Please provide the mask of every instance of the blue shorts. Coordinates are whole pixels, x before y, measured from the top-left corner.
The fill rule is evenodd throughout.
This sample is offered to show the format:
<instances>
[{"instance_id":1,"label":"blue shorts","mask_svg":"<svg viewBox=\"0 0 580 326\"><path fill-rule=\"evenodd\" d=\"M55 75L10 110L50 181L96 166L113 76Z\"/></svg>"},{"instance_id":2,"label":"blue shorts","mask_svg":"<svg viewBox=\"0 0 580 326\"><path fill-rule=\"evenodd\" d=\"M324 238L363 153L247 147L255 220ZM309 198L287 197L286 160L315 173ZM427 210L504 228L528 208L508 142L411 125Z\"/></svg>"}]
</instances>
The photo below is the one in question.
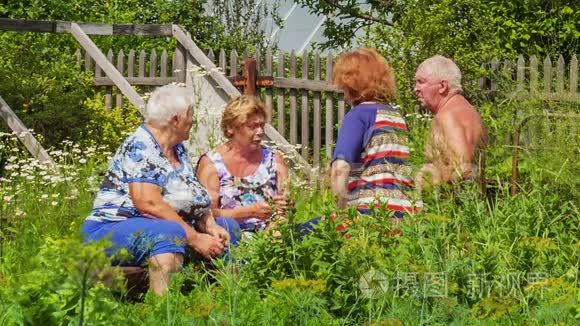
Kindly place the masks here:
<instances>
[{"instance_id":1,"label":"blue shorts","mask_svg":"<svg viewBox=\"0 0 580 326\"><path fill-rule=\"evenodd\" d=\"M173 221L141 217L132 217L122 221L101 221L101 222L86 220L83 225L82 230L85 242L97 241L103 239L109 239L114 245L106 250L107 255L113 256L121 249L126 248L132 257L125 259L114 259L114 263L118 265L137 266L145 265L150 257L165 253L179 253L184 254L186 245L186 236L185 231L181 225Z\"/></svg>"}]
</instances>

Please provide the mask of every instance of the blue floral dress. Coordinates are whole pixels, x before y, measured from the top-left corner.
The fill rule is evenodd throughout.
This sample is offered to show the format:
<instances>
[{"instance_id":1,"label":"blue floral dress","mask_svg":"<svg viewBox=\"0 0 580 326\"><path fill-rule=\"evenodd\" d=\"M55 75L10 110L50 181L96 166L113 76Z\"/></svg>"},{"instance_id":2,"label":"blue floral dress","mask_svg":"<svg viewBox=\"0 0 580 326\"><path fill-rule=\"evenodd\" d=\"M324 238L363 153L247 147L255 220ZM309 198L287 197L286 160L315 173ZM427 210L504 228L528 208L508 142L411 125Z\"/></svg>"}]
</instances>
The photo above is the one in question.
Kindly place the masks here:
<instances>
[{"instance_id":1,"label":"blue floral dress","mask_svg":"<svg viewBox=\"0 0 580 326\"><path fill-rule=\"evenodd\" d=\"M206 215L210 208L210 198L205 188L200 184L195 175L195 171L187 151L183 144L176 145L174 149L180 164L180 168L174 168L163 154L159 145L153 136L143 124L124 142L113 157L106 175L95 200L91 214L86 220L99 221L121 221L131 217L140 216L129 195L128 187L130 183L151 183L157 185L161 188L163 199L182 217L187 221L192 223Z\"/></svg>"},{"instance_id":2,"label":"blue floral dress","mask_svg":"<svg viewBox=\"0 0 580 326\"><path fill-rule=\"evenodd\" d=\"M221 155L217 152L211 151L206 154L211 160L216 168L219 179L219 209L232 209L251 205L258 202L263 202L272 199L278 190L276 182L276 178L277 172L275 154L274 150L264 146L262 149L262 159L260 164L253 174L245 177L239 177L233 176L227 168ZM240 222L240 227L242 231L255 231L264 229L266 225L264 221L254 217L249 217Z\"/></svg>"},{"instance_id":3,"label":"blue floral dress","mask_svg":"<svg viewBox=\"0 0 580 326\"><path fill-rule=\"evenodd\" d=\"M83 227L85 241L95 241L108 237L114 245L108 253L112 255L117 248L127 248L134 258L127 263L134 265L143 265L149 257L168 252L185 253L185 231L181 225L173 221L145 216L137 210L129 194L129 183L151 183L160 187L163 199L186 221L192 226L209 212L211 205L209 194L196 178L194 169L186 148L181 143L174 147L175 154L180 164L178 168L173 167L165 156L156 140L147 128L143 124L124 141L112 159L108 170L94 202L91 214L87 217Z\"/></svg>"}]
</instances>

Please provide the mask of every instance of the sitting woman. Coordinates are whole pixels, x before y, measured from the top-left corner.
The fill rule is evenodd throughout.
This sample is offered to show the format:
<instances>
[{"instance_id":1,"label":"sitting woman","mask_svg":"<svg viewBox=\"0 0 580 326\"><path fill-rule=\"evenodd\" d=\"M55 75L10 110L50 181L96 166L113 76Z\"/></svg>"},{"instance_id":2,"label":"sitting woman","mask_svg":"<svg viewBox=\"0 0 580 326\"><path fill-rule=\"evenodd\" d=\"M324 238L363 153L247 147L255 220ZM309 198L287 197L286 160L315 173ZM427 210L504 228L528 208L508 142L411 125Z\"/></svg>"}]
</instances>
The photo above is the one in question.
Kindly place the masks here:
<instances>
[{"instance_id":1,"label":"sitting woman","mask_svg":"<svg viewBox=\"0 0 580 326\"><path fill-rule=\"evenodd\" d=\"M374 207L393 211L393 223L406 214L415 211L423 204L412 202L413 180L410 176L413 168L406 162L409 154L407 126L401 114L388 103L395 97L395 82L393 72L384 58L373 49L357 49L340 55L337 60L333 72L333 81L336 86L344 91L345 101L352 105L352 109L345 116L339 131L331 169L332 190L339 198L339 208L355 207L362 213L369 213Z\"/></svg>"},{"instance_id":2,"label":"sitting woman","mask_svg":"<svg viewBox=\"0 0 580 326\"><path fill-rule=\"evenodd\" d=\"M202 156L198 164L197 174L200 181L209 191L212 201L212 210L218 224L223 226L229 231L232 245L237 245L241 238L241 232L255 232L265 229L274 212L283 214L287 204L284 198L284 190L282 186L288 175L288 169L281 154L277 151L262 145L262 139L264 135L266 112L264 105L255 97L241 96L230 101L223 112L221 123L221 129L228 141ZM275 202L276 208L272 207L268 202Z\"/></svg>"},{"instance_id":3,"label":"sitting woman","mask_svg":"<svg viewBox=\"0 0 580 326\"><path fill-rule=\"evenodd\" d=\"M124 247L133 257L129 260L114 259L118 265L138 266L148 263L150 287L156 294L162 294L167 288L171 273L180 271L187 248L208 259L220 256L229 240L229 234L215 222L210 209L210 199L207 192L197 179L187 151L182 142L188 139L193 122L193 100L185 88L173 84L157 88L151 95L145 110L145 123L139 127L124 141L112 159L107 173L95 200L91 215L86 220L82 228L86 241L96 241L102 239L110 239L114 246L106 251L111 256Z\"/></svg>"}]
</instances>

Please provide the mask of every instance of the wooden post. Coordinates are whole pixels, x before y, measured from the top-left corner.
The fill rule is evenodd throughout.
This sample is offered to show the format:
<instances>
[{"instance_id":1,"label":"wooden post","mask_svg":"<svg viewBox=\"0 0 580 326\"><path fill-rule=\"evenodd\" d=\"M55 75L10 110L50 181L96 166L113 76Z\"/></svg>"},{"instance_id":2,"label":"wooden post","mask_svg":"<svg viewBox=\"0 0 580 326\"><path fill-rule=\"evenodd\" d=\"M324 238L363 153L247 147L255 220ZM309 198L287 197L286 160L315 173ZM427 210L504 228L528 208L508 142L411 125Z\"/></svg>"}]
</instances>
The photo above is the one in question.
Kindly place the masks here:
<instances>
[{"instance_id":1,"label":"wooden post","mask_svg":"<svg viewBox=\"0 0 580 326\"><path fill-rule=\"evenodd\" d=\"M273 96L273 92L272 88L267 88L265 91L265 101L267 113L267 121L270 125L272 122L272 116ZM272 49L268 48L266 52L265 65L265 74L268 76L273 76L273 62L272 58L273 56Z\"/></svg>"},{"instance_id":2,"label":"wooden post","mask_svg":"<svg viewBox=\"0 0 580 326\"><path fill-rule=\"evenodd\" d=\"M557 93L562 94L564 93L564 84L565 64L564 59L562 55L560 55L557 62L557 69L556 74L557 78L556 91Z\"/></svg>"},{"instance_id":3,"label":"wooden post","mask_svg":"<svg viewBox=\"0 0 580 326\"><path fill-rule=\"evenodd\" d=\"M313 101L313 162L315 166L319 166L320 164L321 137L321 110L320 112L321 92L314 92ZM314 59L314 80L319 81L320 79L320 72L321 68L320 61L320 57L319 53L316 53Z\"/></svg>"},{"instance_id":4,"label":"wooden post","mask_svg":"<svg viewBox=\"0 0 580 326\"><path fill-rule=\"evenodd\" d=\"M243 74L245 78L244 95L257 96L256 85L256 61L251 58L244 58L243 69L244 69Z\"/></svg>"},{"instance_id":5,"label":"wooden post","mask_svg":"<svg viewBox=\"0 0 580 326\"><path fill-rule=\"evenodd\" d=\"M115 84L119 89L129 100L142 113L146 104L139 95L116 68L113 64L109 62L105 56L100 50L76 23L71 23L71 27L70 31L73 36L89 54Z\"/></svg>"},{"instance_id":6,"label":"wooden post","mask_svg":"<svg viewBox=\"0 0 580 326\"><path fill-rule=\"evenodd\" d=\"M226 67L227 69L226 62L226 54L224 49L222 49L221 51L220 49L219 60L219 68L220 68L222 73L225 74L226 74Z\"/></svg>"},{"instance_id":7,"label":"wooden post","mask_svg":"<svg viewBox=\"0 0 580 326\"><path fill-rule=\"evenodd\" d=\"M552 62L549 55L547 55L544 60L543 62L544 84L544 92L545 96L551 96L552 90Z\"/></svg>"},{"instance_id":8,"label":"wooden post","mask_svg":"<svg viewBox=\"0 0 580 326\"><path fill-rule=\"evenodd\" d=\"M491 62L491 72L490 95L492 98L496 96L498 87L498 81L500 74L499 69L500 65L499 60L495 57L494 57Z\"/></svg>"},{"instance_id":9,"label":"wooden post","mask_svg":"<svg viewBox=\"0 0 580 326\"><path fill-rule=\"evenodd\" d=\"M517 88L518 92L520 92L524 90L525 70L525 61L522 55L521 54L518 58L517 63Z\"/></svg>"},{"instance_id":10,"label":"wooden post","mask_svg":"<svg viewBox=\"0 0 580 326\"><path fill-rule=\"evenodd\" d=\"M309 132L310 124L309 126L308 93L308 89L301 89L301 144L302 148L301 153L304 159L308 160L309 156L310 145ZM308 53L304 49L302 59L302 80L308 80Z\"/></svg>"},{"instance_id":11,"label":"wooden post","mask_svg":"<svg viewBox=\"0 0 580 326\"><path fill-rule=\"evenodd\" d=\"M238 55L236 50L235 49L230 52L230 75L231 77L235 77L238 76L237 66L238 62Z\"/></svg>"},{"instance_id":12,"label":"wooden post","mask_svg":"<svg viewBox=\"0 0 580 326\"><path fill-rule=\"evenodd\" d=\"M152 49L151 53L150 54L150 62L149 77L152 78L156 77L157 73L157 55L155 49Z\"/></svg>"},{"instance_id":13,"label":"wooden post","mask_svg":"<svg viewBox=\"0 0 580 326\"><path fill-rule=\"evenodd\" d=\"M0 116L10 128L10 129L16 133L16 137L20 140L32 155L42 163L53 166L54 164L46 150L45 150L8 105L0 95Z\"/></svg>"},{"instance_id":14,"label":"wooden post","mask_svg":"<svg viewBox=\"0 0 580 326\"><path fill-rule=\"evenodd\" d=\"M107 86L105 92L105 105L106 109L110 112L112 110L113 106L112 101L113 87L111 86ZM107 59L112 65L113 61L113 53L112 49L109 49L107 56Z\"/></svg>"},{"instance_id":15,"label":"wooden post","mask_svg":"<svg viewBox=\"0 0 580 326\"><path fill-rule=\"evenodd\" d=\"M327 154L327 158L329 161L332 157L333 151L334 122L333 117L334 110L333 107L333 94L329 92L326 92L325 97L326 97L325 102L325 145ZM326 82L331 84L332 76L333 60L333 56L331 52L329 52L326 59Z\"/></svg>"},{"instance_id":16,"label":"wooden post","mask_svg":"<svg viewBox=\"0 0 580 326\"><path fill-rule=\"evenodd\" d=\"M532 55L530 58L529 62L530 72L530 91L533 95L537 94L538 88L538 61L536 56Z\"/></svg>"},{"instance_id":17,"label":"wooden post","mask_svg":"<svg viewBox=\"0 0 580 326\"><path fill-rule=\"evenodd\" d=\"M125 58L123 50L120 50L117 56L117 69L122 75L124 72L124 60ZM116 107L120 109L122 106L123 99L123 95L117 92L116 97Z\"/></svg>"},{"instance_id":18,"label":"wooden post","mask_svg":"<svg viewBox=\"0 0 580 326\"><path fill-rule=\"evenodd\" d=\"M167 77L168 77L167 71L168 61L168 54L166 50L164 49L161 56L160 65L160 77L166 78Z\"/></svg>"},{"instance_id":19,"label":"wooden post","mask_svg":"<svg viewBox=\"0 0 580 326\"><path fill-rule=\"evenodd\" d=\"M578 61L576 55L573 55L573 56L570 62L569 73L569 89L570 95L575 96L577 95L578 85Z\"/></svg>"},{"instance_id":20,"label":"wooden post","mask_svg":"<svg viewBox=\"0 0 580 326\"><path fill-rule=\"evenodd\" d=\"M297 143L297 90L293 87L290 91L290 138L289 140L291 144L296 145ZM290 78L295 79L296 77L296 57L295 52L293 49L290 54Z\"/></svg>"},{"instance_id":21,"label":"wooden post","mask_svg":"<svg viewBox=\"0 0 580 326\"><path fill-rule=\"evenodd\" d=\"M276 90L277 96L277 129L280 135L286 137L287 133L285 131L285 113L286 115L285 108L285 90L281 88ZM283 50L279 50L278 59L278 70L277 77L282 78L285 76L285 53Z\"/></svg>"},{"instance_id":22,"label":"wooden post","mask_svg":"<svg viewBox=\"0 0 580 326\"><path fill-rule=\"evenodd\" d=\"M172 74L179 83L185 83L185 50L181 44L177 44L173 55L172 70Z\"/></svg>"}]
</instances>

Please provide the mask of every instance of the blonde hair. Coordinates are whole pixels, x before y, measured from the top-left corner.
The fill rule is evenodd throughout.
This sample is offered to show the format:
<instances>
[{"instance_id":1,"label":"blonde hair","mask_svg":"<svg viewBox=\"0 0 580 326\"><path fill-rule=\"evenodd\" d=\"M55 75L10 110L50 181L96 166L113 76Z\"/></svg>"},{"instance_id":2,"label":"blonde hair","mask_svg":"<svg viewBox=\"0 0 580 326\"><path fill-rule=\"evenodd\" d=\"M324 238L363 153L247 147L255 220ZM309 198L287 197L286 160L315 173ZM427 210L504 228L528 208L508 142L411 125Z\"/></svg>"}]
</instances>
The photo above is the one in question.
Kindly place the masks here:
<instances>
[{"instance_id":1,"label":"blonde hair","mask_svg":"<svg viewBox=\"0 0 580 326\"><path fill-rule=\"evenodd\" d=\"M388 102L394 98L396 94L395 79L391 68L385 59L378 52L373 49L367 48L361 48L342 53L336 60L333 72L333 83L339 88L345 91L345 99L351 104L356 104L367 101Z\"/></svg>"},{"instance_id":2,"label":"blonde hair","mask_svg":"<svg viewBox=\"0 0 580 326\"><path fill-rule=\"evenodd\" d=\"M259 99L253 96L242 95L232 99L227 104L223 112L220 126L223 134L227 138L231 138L232 136L227 129L234 126L238 126L244 124L252 116L258 114L265 118L266 118L267 114L265 106Z\"/></svg>"}]
</instances>

